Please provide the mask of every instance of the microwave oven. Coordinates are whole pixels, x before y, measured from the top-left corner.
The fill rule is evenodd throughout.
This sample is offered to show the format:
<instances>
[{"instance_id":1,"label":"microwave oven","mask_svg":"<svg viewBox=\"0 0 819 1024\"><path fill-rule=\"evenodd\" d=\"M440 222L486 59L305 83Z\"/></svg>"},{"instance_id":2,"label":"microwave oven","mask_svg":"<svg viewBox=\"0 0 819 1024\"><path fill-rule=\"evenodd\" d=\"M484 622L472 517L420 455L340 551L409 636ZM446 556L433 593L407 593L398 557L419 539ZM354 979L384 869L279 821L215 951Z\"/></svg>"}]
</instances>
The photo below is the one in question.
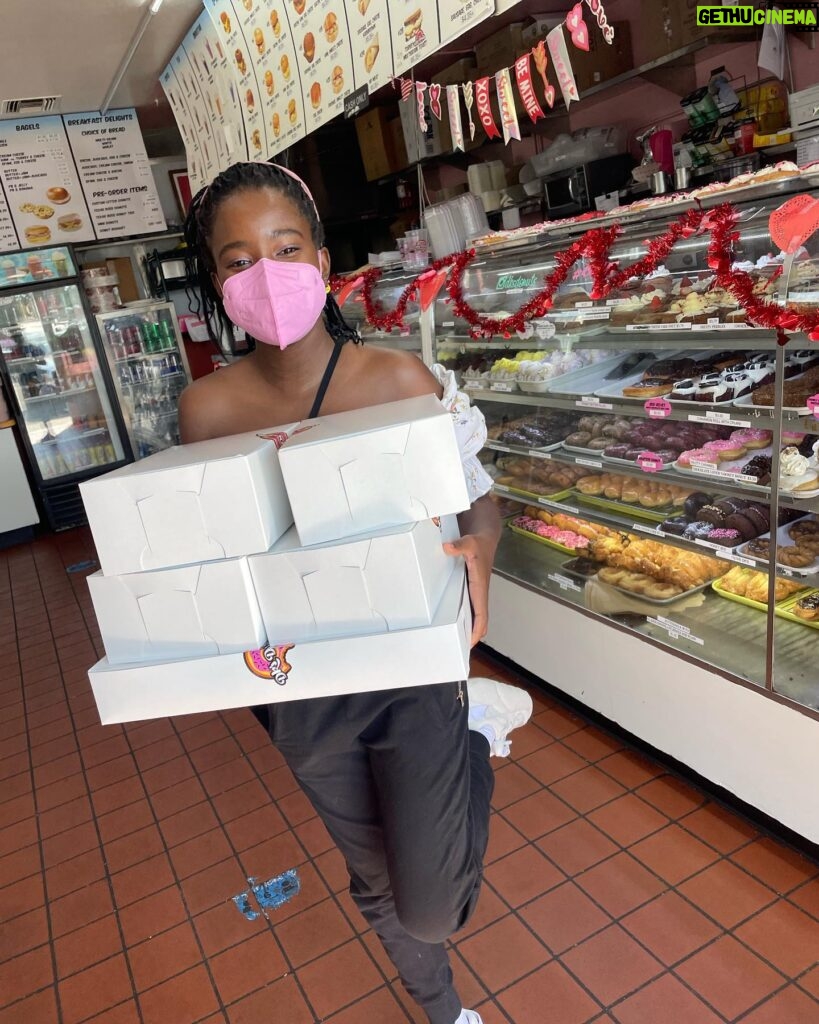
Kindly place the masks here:
<instances>
[{"instance_id":1,"label":"microwave oven","mask_svg":"<svg viewBox=\"0 0 819 1024\"><path fill-rule=\"evenodd\" d=\"M595 209L594 197L622 189L629 183L634 162L630 154L619 154L593 161L547 175L544 179L545 202L549 218L554 219L575 216Z\"/></svg>"}]
</instances>

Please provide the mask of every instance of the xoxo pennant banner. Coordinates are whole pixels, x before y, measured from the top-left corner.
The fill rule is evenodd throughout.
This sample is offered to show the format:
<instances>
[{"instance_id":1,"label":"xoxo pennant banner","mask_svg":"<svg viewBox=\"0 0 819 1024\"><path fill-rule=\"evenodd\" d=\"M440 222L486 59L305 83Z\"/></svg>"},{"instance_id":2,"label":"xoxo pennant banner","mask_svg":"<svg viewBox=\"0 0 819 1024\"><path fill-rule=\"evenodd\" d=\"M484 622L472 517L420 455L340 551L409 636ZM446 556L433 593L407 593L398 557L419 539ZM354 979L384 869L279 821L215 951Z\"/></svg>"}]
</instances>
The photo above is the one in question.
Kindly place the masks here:
<instances>
[{"instance_id":1,"label":"xoxo pennant banner","mask_svg":"<svg viewBox=\"0 0 819 1024\"><path fill-rule=\"evenodd\" d=\"M520 141L521 137L520 129L516 111L510 72L508 68L504 68L495 75L496 88L498 96L505 145L512 139Z\"/></svg>"},{"instance_id":2,"label":"xoxo pennant banner","mask_svg":"<svg viewBox=\"0 0 819 1024\"><path fill-rule=\"evenodd\" d=\"M583 6L582 2L578 2L570 11L566 18L566 24L570 32L572 42L576 48L589 52L589 35L588 28L583 18Z\"/></svg>"},{"instance_id":3,"label":"xoxo pennant banner","mask_svg":"<svg viewBox=\"0 0 819 1024\"><path fill-rule=\"evenodd\" d=\"M474 100L474 94L473 83L467 80L463 85L464 100L468 115L468 120L470 131L470 139L474 142L476 130L472 115L472 111Z\"/></svg>"},{"instance_id":4,"label":"xoxo pennant banner","mask_svg":"<svg viewBox=\"0 0 819 1024\"><path fill-rule=\"evenodd\" d=\"M536 96L531 71L530 54L526 53L515 62L515 73L520 96L530 120L534 123L545 116Z\"/></svg>"},{"instance_id":5,"label":"xoxo pennant banner","mask_svg":"<svg viewBox=\"0 0 819 1024\"><path fill-rule=\"evenodd\" d=\"M431 111L438 121L442 119L441 96L442 88L440 84L434 83L429 85L430 107Z\"/></svg>"},{"instance_id":6,"label":"xoxo pennant banner","mask_svg":"<svg viewBox=\"0 0 819 1024\"><path fill-rule=\"evenodd\" d=\"M534 59L535 65L542 81L544 92L545 100L549 107L553 109L556 96L554 87L549 81L547 76L548 56L545 42L542 39L531 52Z\"/></svg>"},{"instance_id":7,"label":"xoxo pennant banner","mask_svg":"<svg viewBox=\"0 0 819 1024\"><path fill-rule=\"evenodd\" d=\"M453 148L456 150L465 151L465 144L461 116L459 90L457 85L448 85L446 89L449 117L449 122Z\"/></svg>"},{"instance_id":8,"label":"xoxo pennant banner","mask_svg":"<svg viewBox=\"0 0 819 1024\"><path fill-rule=\"evenodd\" d=\"M560 25L548 33L546 40L556 72L559 84L567 109L572 101L578 101L580 97L573 71L562 26Z\"/></svg>"},{"instance_id":9,"label":"xoxo pennant banner","mask_svg":"<svg viewBox=\"0 0 819 1024\"><path fill-rule=\"evenodd\" d=\"M428 127L426 119L425 92L426 94L427 84L423 82L415 82L417 104L418 120L420 129L422 133L426 132Z\"/></svg>"},{"instance_id":10,"label":"xoxo pennant banner","mask_svg":"<svg viewBox=\"0 0 819 1024\"><path fill-rule=\"evenodd\" d=\"M475 98L479 119L489 139L500 138L501 134L494 122L491 105L489 78L485 77L475 82Z\"/></svg>"},{"instance_id":11,"label":"xoxo pennant banner","mask_svg":"<svg viewBox=\"0 0 819 1024\"><path fill-rule=\"evenodd\" d=\"M596 20L598 25L602 32L606 42L611 45L614 38L614 29L608 22L606 14L601 0L585 0Z\"/></svg>"}]
</instances>

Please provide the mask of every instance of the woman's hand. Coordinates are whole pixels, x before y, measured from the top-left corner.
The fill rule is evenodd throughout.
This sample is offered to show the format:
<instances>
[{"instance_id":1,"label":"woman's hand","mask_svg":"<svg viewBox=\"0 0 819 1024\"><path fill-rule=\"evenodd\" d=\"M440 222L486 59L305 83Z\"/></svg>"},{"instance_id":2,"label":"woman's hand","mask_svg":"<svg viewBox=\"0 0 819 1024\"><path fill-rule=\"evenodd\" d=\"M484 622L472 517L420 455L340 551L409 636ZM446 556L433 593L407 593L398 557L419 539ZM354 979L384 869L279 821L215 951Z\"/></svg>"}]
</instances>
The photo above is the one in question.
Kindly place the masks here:
<instances>
[{"instance_id":1,"label":"woman's hand","mask_svg":"<svg viewBox=\"0 0 819 1024\"><path fill-rule=\"evenodd\" d=\"M460 539L444 545L444 550L448 555L465 558L469 591L473 612L473 624L472 643L473 648L486 635L488 628L488 598L492 567L501 529L501 521L495 504L490 496L486 495L474 501L470 509L458 516L459 525L462 535Z\"/></svg>"},{"instance_id":2,"label":"woman's hand","mask_svg":"<svg viewBox=\"0 0 819 1024\"><path fill-rule=\"evenodd\" d=\"M471 644L472 648L486 635L488 627L488 599L490 578L497 540L484 534L468 534L453 542L445 543L444 548L446 554L456 557L463 557L466 564L468 585L473 614L473 626Z\"/></svg>"}]
</instances>

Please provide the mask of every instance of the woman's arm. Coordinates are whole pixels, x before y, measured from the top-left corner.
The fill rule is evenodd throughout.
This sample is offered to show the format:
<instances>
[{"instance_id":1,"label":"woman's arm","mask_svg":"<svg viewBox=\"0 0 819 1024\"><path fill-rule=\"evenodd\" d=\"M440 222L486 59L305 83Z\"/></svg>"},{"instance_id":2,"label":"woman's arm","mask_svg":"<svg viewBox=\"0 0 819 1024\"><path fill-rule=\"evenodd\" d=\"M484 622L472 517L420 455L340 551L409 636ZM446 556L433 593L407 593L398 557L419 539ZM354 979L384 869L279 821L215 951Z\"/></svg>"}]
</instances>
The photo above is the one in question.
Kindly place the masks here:
<instances>
[{"instance_id":1,"label":"woman's arm","mask_svg":"<svg viewBox=\"0 0 819 1024\"><path fill-rule=\"evenodd\" d=\"M460 539L443 546L446 553L453 556L460 556L465 559L473 616L472 647L485 637L488 627L488 597L493 563L501 532L501 521L496 505L488 494L476 500L469 509L458 517L462 535Z\"/></svg>"}]
</instances>

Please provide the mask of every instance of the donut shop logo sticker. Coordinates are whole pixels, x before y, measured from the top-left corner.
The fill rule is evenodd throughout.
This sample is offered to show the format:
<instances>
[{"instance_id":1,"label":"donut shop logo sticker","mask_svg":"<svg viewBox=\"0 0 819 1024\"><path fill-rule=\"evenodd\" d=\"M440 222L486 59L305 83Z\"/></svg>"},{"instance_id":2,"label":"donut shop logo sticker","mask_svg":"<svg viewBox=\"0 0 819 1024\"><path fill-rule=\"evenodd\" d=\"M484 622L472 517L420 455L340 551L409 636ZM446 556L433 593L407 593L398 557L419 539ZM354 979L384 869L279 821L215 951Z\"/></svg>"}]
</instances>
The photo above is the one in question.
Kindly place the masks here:
<instances>
[{"instance_id":1,"label":"donut shop logo sticker","mask_svg":"<svg viewBox=\"0 0 819 1024\"><path fill-rule=\"evenodd\" d=\"M778 6L769 8L751 5L738 5L726 6L718 5L696 6L697 17L696 24L700 26L729 28L763 26L770 25L790 27L798 31L819 31L819 3L794 3L787 0L778 0Z\"/></svg>"},{"instance_id":2,"label":"donut shop logo sticker","mask_svg":"<svg viewBox=\"0 0 819 1024\"><path fill-rule=\"evenodd\" d=\"M244 661L251 673L260 678L273 681L280 686L285 686L288 682L292 667L288 660L288 655L295 648L295 644L282 644L245 652Z\"/></svg>"}]
</instances>

